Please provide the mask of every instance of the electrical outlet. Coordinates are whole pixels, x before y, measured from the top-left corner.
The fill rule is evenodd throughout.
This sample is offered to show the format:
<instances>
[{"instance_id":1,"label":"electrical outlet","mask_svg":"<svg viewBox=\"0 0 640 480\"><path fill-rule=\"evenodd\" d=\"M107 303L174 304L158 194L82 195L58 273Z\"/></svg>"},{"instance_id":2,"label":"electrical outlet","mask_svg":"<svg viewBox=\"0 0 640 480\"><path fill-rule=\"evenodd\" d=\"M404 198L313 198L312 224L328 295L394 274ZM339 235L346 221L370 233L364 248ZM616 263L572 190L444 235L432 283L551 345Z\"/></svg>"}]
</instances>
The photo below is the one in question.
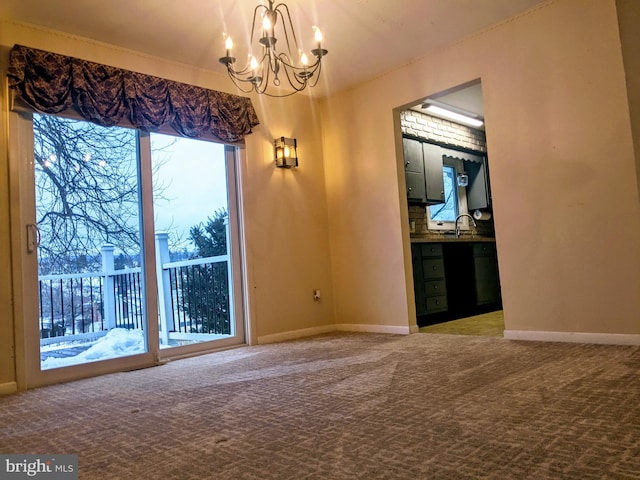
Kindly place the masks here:
<instances>
[{"instance_id":1,"label":"electrical outlet","mask_svg":"<svg viewBox=\"0 0 640 480\"><path fill-rule=\"evenodd\" d=\"M313 293L313 297L315 301L319 301L321 297L321 291L319 289L315 289Z\"/></svg>"}]
</instances>

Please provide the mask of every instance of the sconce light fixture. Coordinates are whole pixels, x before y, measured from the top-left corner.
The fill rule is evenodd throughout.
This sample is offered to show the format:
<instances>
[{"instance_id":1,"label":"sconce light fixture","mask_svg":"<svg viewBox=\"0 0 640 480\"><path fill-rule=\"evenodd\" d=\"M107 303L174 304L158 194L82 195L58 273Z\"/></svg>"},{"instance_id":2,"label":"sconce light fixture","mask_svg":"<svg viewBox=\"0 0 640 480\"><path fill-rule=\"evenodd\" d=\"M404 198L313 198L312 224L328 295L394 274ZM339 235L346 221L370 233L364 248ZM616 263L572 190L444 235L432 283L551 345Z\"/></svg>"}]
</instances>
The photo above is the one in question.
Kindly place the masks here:
<instances>
[{"instance_id":1,"label":"sconce light fixture","mask_svg":"<svg viewBox=\"0 0 640 480\"><path fill-rule=\"evenodd\" d=\"M282 168L298 167L297 148L297 140L283 137L281 137L274 140L275 158L276 166Z\"/></svg>"}]
</instances>

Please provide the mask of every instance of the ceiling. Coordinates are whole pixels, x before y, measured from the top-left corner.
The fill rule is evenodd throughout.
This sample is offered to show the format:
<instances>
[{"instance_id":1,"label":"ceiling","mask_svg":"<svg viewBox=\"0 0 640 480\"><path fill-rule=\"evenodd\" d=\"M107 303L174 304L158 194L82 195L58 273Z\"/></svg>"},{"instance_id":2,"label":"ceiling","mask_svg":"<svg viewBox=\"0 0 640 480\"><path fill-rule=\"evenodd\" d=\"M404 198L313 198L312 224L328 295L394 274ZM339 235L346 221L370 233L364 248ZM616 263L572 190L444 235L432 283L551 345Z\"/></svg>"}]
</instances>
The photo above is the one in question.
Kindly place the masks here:
<instances>
[{"instance_id":1,"label":"ceiling","mask_svg":"<svg viewBox=\"0 0 640 480\"><path fill-rule=\"evenodd\" d=\"M285 0L289 7L299 41L306 50L312 47L313 38L312 25L321 27L325 39L322 46L330 51L323 65L322 78L319 84L324 94L335 92L376 77L424 56L431 51L450 44L535 6L546 0ZM260 0L61 0L53 1L31 0L1 0L0 5L0 19L27 23L65 32L186 64L223 73L225 68L217 61L224 53L224 33L232 35L235 44L234 51L236 57L243 58L242 39L249 37L253 10Z\"/></svg>"}]
</instances>

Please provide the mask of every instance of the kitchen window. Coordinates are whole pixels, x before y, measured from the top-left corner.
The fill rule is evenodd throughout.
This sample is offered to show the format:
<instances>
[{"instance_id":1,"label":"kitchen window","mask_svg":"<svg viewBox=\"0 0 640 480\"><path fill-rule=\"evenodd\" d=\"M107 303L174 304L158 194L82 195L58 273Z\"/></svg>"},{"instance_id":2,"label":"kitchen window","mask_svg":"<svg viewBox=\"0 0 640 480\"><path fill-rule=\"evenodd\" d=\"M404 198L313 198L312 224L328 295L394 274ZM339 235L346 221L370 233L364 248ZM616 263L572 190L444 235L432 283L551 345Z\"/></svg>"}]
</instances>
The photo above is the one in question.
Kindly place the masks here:
<instances>
[{"instance_id":1,"label":"kitchen window","mask_svg":"<svg viewBox=\"0 0 640 480\"><path fill-rule=\"evenodd\" d=\"M458 215L468 213L466 193L466 188L463 186L459 186L457 181L458 175L464 172L463 160L448 157L444 157L443 162L443 174L445 203L434 204L427 207L427 221L429 230L455 230L455 221ZM463 217L459 222L459 228L463 230L468 230L469 226L468 217Z\"/></svg>"}]
</instances>

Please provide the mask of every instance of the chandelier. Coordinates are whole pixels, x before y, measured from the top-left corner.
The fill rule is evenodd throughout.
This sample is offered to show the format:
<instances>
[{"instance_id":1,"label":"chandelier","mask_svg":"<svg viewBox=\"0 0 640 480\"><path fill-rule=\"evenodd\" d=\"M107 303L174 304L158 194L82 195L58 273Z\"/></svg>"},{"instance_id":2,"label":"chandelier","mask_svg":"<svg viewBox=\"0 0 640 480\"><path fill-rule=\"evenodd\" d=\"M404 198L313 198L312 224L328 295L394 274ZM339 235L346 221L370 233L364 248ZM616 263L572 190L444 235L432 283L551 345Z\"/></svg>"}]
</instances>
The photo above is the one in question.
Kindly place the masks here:
<instances>
[{"instance_id":1,"label":"chandelier","mask_svg":"<svg viewBox=\"0 0 640 480\"><path fill-rule=\"evenodd\" d=\"M273 0L268 0L268 5L257 5L254 11L250 42L249 60L245 66L240 69L235 68L236 58L232 56L233 43L229 35L225 38L226 55L218 60L227 67L227 72L234 83L241 91L248 93L252 91L274 97L285 97L301 91L307 87L314 87L317 83L320 75L322 58L329 52L320 45L323 39L320 29L314 25L316 48L309 50L316 60L310 65L308 55L299 47L287 4L280 3L275 6ZM285 44L281 50L277 49L276 27L280 19ZM285 79L292 91L284 85L284 93L267 92L269 86L279 87ZM262 36L257 38L258 44L254 45L254 34L259 35L256 31L256 19L260 19Z\"/></svg>"}]
</instances>

